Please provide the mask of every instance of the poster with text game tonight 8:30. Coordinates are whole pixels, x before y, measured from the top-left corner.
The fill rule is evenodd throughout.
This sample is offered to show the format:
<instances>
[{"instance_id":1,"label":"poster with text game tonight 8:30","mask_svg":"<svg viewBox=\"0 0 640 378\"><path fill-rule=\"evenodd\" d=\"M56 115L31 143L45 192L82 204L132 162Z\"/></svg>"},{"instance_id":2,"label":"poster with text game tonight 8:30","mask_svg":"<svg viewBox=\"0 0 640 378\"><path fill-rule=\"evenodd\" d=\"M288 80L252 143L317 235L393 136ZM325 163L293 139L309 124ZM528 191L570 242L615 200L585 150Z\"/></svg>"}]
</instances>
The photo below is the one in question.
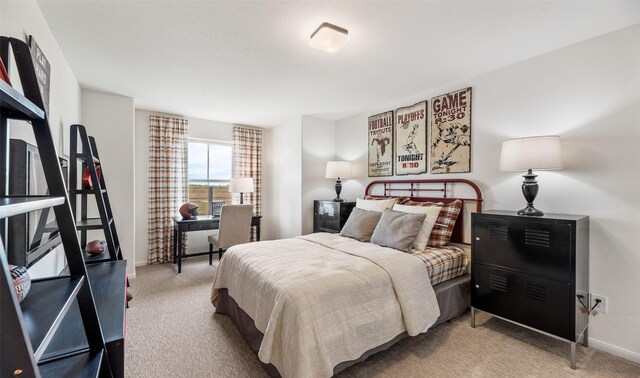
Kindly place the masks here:
<instances>
[{"instance_id":1,"label":"poster with text game tonight 8:30","mask_svg":"<svg viewBox=\"0 0 640 378\"><path fill-rule=\"evenodd\" d=\"M427 100L411 106L396 109L396 143L396 155L395 159L396 171L396 175L400 175L419 174L427 172Z\"/></svg>"},{"instance_id":2,"label":"poster with text game tonight 8:30","mask_svg":"<svg viewBox=\"0 0 640 378\"><path fill-rule=\"evenodd\" d=\"M465 173L470 172L471 126L471 88L469 87L433 98L431 102L432 106L431 119L431 174L450 173Z\"/></svg>"}]
</instances>

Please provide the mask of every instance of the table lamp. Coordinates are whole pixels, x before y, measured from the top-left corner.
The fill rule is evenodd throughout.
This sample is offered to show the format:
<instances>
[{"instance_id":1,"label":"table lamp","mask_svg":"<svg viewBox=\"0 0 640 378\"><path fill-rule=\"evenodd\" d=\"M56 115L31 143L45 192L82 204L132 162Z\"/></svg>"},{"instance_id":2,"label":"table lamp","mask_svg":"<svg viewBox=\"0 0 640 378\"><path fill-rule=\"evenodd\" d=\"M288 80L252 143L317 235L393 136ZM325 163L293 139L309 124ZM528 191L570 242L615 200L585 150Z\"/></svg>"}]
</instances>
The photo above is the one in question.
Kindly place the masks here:
<instances>
[{"instance_id":1,"label":"table lamp","mask_svg":"<svg viewBox=\"0 0 640 378\"><path fill-rule=\"evenodd\" d=\"M343 202L343 199L340 198L340 194L342 187L341 178L351 178L351 163L347 161L328 161L326 168L326 178L336 178L335 190L337 197L332 201L337 202Z\"/></svg>"},{"instance_id":2,"label":"table lamp","mask_svg":"<svg viewBox=\"0 0 640 378\"><path fill-rule=\"evenodd\" d=\"M523 209L517 212L518 215L532 216L541 216L545 214L533 206L533 202L538 192L539 186L535 179L537 175L533 174L532 169L543 170L554 170L561 169L563 165L560 140L559 136L537 136L533 137L519 138L503 142L500 159L500 170L505 171L528 171L523 176L522 192L528 205Z\"/></svg>"},{"instance_id":3,"label":"table lamp","mask_svg":"<svg viewBox=\"0 0 640 378\"><path fill-rule=\"evenodd\" d=\"M243 193L250 193L254 192L254 187L253 178L249 177L234 177L230 179L229 190L230 193L240 193L240 204L243 204Z\"/></svg>"}]
</instances>

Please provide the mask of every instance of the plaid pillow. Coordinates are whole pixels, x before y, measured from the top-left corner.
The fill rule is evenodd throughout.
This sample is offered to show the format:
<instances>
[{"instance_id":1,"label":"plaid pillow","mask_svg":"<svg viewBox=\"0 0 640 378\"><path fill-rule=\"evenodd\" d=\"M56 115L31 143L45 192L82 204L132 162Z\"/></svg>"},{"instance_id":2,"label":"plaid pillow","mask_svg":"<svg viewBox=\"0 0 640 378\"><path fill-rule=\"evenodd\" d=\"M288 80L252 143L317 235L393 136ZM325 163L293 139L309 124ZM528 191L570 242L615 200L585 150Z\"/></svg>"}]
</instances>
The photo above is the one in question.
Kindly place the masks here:
<instances>
[{"instance_id":1,"label":"plaid pillow","mask_svg":"<svg viewBox=\"0 0 640 378\"><path fill-rule=\"evenodd\" d=\"M404 196L394 197L374 196L369 195L365 195L364 198L366 200L385 200L390 199L392 198L396 200L396 204L403 204L407 201L410 200L410 197Z\"/></svg>"},{"instance_id":2,"label":"plaid pillow","mask_svg":"<svg viewBox=\"0 0 640 378\"><path fill-rule=\"evenodd\" d=\"M443 247L448 243L451 237L454 226L462 208L462 201L458 200L449 203L437 202L439 203L429 202L420 202L409 200L403 204L410 206L424 206L428 207L433 206L440 206L441 210L431 233L427 245L431 247Z\"/></svg>"}]
</instances>

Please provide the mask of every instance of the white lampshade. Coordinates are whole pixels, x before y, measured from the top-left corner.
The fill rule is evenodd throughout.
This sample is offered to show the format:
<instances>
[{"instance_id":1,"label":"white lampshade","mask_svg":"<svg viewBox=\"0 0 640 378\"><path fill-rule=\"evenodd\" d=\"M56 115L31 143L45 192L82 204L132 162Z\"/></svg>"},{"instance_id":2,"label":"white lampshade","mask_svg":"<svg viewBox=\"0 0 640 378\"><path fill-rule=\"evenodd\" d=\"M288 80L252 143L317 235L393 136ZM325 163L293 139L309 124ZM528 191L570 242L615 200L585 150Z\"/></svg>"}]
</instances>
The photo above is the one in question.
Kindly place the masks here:
<instances>
[{"instance_id":1,"label":"white lampshade","mask_svg":"<svg viewBox=\"0 0 640 378\"><path fill-rule=\"evenodd\" d=\"M351 163L347 161L328 161L326 168L326 173L325 178L351 178Z\"/></svg>"},{"instance_id":2,"label":"white lampshade","mask_svg":"<svg viewBox=\"0 0 640 378\"><path fill-rule=\"evenodd\" d=\"M235 177L230 179L229 192L234 193L250 193L254 192L254 187L253 178L249 177Z\"/></svg>"},{"instance_id":3,"label":"white lampshade","mask_svg":"<svg viewBox=\"0 0 640 378\"><path fill-rule=\"evenodd\" d=\"M330 53L334 53L341 49L349 40L348 30L332 24L324 22L318 28L311 36L309 42L309 46Z\"/></svg>"},{"instance_id":4,"label":"white lampshade","mask_svg":"<svg viewBox=\"0 0 640 378\"><path fill-rule=\"evenodd\" d=\"M521 171L530 169L543 170L554 170L563 168L563 164L560 139L558 136L537 136L533 137L519 138L503 142L500 159L500 170L505 171Z\"/></svg>"}]
</instances>

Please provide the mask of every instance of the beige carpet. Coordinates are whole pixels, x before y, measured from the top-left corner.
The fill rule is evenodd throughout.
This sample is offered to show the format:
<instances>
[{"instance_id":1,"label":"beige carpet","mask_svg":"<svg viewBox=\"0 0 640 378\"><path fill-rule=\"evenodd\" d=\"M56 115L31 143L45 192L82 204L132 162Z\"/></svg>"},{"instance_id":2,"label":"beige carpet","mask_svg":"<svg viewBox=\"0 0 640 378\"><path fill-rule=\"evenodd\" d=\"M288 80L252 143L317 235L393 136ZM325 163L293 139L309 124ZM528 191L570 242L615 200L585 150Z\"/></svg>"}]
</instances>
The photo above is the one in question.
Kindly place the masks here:
<instances>
[{"instance_id":1,"label":"beige carpet","mask_svg":"<svg viewBox=\"0 0 640 378\"><path fill-rule=\"evenodd\" d=\"M209 300L211 285L217 260L209 267L207 259L194 259L183 263L183 270L180 275L172 264L138 267L136 279L131 280L131 291L134 296L127 314L126 363L127 377L266 377L256 356L245 343L228 317L216 314ZM450 322L443 324L423 335L405 339L390 348L342 372L339 377L570 377L580 376L601 377L640 377L640 366L603 352L579 346L577 357L578 370L574 371L568 367L569 344L565 343L485 315L478 315L478 328L469 328L469 313Z\"/></svg>"}]
</instances>

